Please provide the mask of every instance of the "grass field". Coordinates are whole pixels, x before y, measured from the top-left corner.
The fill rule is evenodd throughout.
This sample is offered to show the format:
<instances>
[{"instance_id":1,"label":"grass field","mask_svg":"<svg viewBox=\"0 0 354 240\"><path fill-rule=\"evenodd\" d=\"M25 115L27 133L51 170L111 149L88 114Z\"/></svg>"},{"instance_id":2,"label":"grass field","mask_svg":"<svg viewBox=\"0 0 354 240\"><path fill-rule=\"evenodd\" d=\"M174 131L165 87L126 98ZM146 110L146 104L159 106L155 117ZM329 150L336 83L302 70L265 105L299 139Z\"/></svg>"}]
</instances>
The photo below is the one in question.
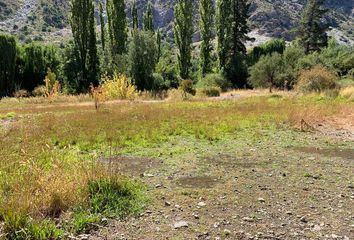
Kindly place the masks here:
<instances>
[{"instance_id":1,"label":"grass field","mask_svg":"<svg viewBox=\"0 0 354 240\"><path fill-rule=\"evenodd\" d=\"M44 239L67 238L72 235L89 234L90 239L205 239L219 237L223 239L323 239L328 238L351 239L354 235L354 106L352 101L315 96L301 97L288 94L257 96L247 95L243 97L220 100L196 100L184 102L120 102L106 103L97 112L91 102L69 103L42 103L10 101L0 102L0 236L10 239Z\"/></svg>"}]
</instances>

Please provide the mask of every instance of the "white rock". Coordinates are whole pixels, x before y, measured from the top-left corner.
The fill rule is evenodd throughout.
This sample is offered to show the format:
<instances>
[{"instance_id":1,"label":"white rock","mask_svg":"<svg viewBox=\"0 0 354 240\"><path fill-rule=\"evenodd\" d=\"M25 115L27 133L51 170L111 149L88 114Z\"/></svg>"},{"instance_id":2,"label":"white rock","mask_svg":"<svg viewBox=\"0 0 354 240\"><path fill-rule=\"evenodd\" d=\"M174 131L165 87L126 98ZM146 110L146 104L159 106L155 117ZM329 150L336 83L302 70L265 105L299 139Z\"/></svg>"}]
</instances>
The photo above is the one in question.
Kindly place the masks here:
<instances>
[{"instance_id":1,"label":"white rock","mask_svg":"<svg viewBox=\"0 0 354 240\"><path fill-rule=\"evenodd\" d=\"M188 222L184 221L178 221L180 222L175 222L174 224L174 228L177 229L186 227L187 229L188 227Z\"/></svg>"},{"instance_id":2,"label":"white rock","mask_svg":"<svg viewBox=\"0 0 354 240\"><path fill-rule=\"evenodd\" d=\"M204 202L200 202L196 205L198 205L198 207L202 207L206 206L206 203Z\"/></svg>"}]
</instances>

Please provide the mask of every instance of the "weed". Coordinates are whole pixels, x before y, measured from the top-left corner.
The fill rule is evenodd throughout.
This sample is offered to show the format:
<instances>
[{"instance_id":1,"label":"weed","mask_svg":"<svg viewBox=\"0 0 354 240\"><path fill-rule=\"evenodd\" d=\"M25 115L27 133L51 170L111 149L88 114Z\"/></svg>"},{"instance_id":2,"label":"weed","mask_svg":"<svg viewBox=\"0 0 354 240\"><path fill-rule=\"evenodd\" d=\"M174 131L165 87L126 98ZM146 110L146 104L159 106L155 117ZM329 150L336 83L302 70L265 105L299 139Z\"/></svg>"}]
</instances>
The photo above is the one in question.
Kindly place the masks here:
<instances>
[{"instance_id":1,"label":"weed","mask_svg":"<svg viewBox=\"0 0 354 240\"><path fill-rule=\"evenodd\" d=\"M90 232L98 229L100 220L100 216L98 215L92 214L88 212L84 211L81 210L74 213L74 215L72 218L71 224L68 230L74 233L77 234L89 233Z\"/></svg>"}]
</instances>

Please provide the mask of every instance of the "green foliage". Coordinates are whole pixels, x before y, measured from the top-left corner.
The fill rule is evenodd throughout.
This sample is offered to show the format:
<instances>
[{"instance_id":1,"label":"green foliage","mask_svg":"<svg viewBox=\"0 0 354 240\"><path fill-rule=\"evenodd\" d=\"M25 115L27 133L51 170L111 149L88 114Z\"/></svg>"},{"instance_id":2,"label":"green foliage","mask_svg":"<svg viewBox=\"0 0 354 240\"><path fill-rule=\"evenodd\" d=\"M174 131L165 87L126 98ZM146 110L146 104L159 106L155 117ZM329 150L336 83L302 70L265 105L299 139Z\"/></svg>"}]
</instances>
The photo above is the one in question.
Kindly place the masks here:
<instances>
[{"instance_id":1,"label":"green foliage","mask_svg":"<svg viewBox=\"0 0 354 240\"><path fill-rule=\"evenodd\" d=\"M99 215L88 213L90 212L81 211L77 211L79 212L75 212L72 221L70 225L70 231L76 234L87 234L94 230L97 230L99 225L100 219Z\"/></svg>"},{"instance_id":2,"label":"green foliage","mask_svg":"<svg viewBox=\"0 0 354 240\"><path fill-rule=\"evenodd\" d=\"M133 29L137 29L139 27L138 16L138 12L136 2L136 0L134 0L132 4L131 10L132 22L132 27Z\"/></svg>"},{"instance_id":3,"label":"green foliage","mask_svg":"<svg viewBox=\"0 0 354 240\"><path fill-rule=\"evenodd\" d=\"M274 53L275 52L280 53L278 54L283 54L283 53L286 48L286 44L285 40L281 39L273 39L264 43L259 46L254 47L248 54L248 59L249 65L252 65L256 63L259 59L262 56Z\"/></svg>"},{"instance_id":4,"label":"green foliage","mask_svg":"<svg viewBox=\"0 0 354 240\"><path fill-rule=\"evenodd\" d=\"M169 88L176 88L179 86L180 78L178 72L178 70L176 66L175 61L170 50L165 50L159 60L156 67L156 73L160 74L163 78L166 84L166 86L169 86Z\"/></svg>"},{"instance_id":5,"label":"green foliage","mask_svg":"<svg viewBox=\"0 0 354 240\"><path fill-rule=\"evenodd\" d=\"M101 178L101 179L90 181L88 184L88 191L90 211L95 214L103 214L107 215L111 217L118 217L122 218L139 213L143 209L145 204L147 200L142 191L143 188L137 183L125 180L118 179L114 178Z\"/></svg>"},{"instance_id":6,"label":"green foliage","mask_svg":"<svg viewBox=\"0 0 354 240\"><path fill-rule=\"evenodd\" d=\"M300 42L303 47L306 54L314 51L318 51L322 48L327 46L327 32L328 26L324 25L322 22L323 15L328 11L322 8L325 1L323 0L308 0L306 6L305 6L301 17L300 24L298 31L300 36Z\"/></svg>"},{"instance_id":7,"label":"green foliage","mask_svg":"<svg viewBox=\"0 0 354 240\"><path fill-rule=\"evenodd\" d=\"M196 93L196 91L193 85L193 81L189 80L182 80L180 85L179 88L183 93L183 94L186 98L187 94L190 94L194 96Z\"/></svg>"},{"instance_id":8,"label":"green foliage","mask_svg":"<svg viewBox=\"0 0 354 240\"><path fill-rule=\"evenodd\" d=\"M73 94L78 93L83 89L80 89L80 82L81 76L80 71L79 52L76 47L72 42L69 42L65 47L63 55L63 63L62 70L64 81L64 92L69 94Z\"/></svg>"},{"instance_id":9,"label":"green foliage","mask_svg":"<svg viewBox=\"0 0 354 240\"><path fill-rule=\"evenodd\" d=\"M11 94L15 89L15 78L17 50L16 49L16 41L14 37L7 35L0 34L0 51L1 55L0 60L0 97Z\"/></svg>"},{"instance_id":10,"label":"green foliage","mask_svg":"<svg viewBox=\"0 0 354 240\"><path fill-rule=\"evenodd\" d=\"M216 87L222 90L223 91L227 91L231 86L230 82L222 75L220 74L207 74L204 78L200 79L197 84L197 88L203 88Z\"/></svg>"},{"instance_id":11,"label":"green foliage","mask_svg":"<svg viewBox=\"0 0 354 240\"><path fill-rule=\"evenodd\" d=\"M245 42L250 39L247 35L249 31L248 18L250 4L245 0L219 0L217 6L217 24L218 46L219 67L222 73L237 87L245 87L247 75L246 54L246 49Z\"/></svg>"},{"instance_id":12,"label":"green foliage","mask_svg":"<svg viewBox=\"0 0 354 240\"><path fill-rule=\"evenodd\" d=\"M220 96L221 92L221 89L219 87L215 87L211 86L213 87L208 87L198 88L198 93L200 93L200 95L210 97L216 97Z\"/></svg>"},{"instance_id":13,"label":"green foliage","mask_svg":"<svg viewBox=\"0 0 354 240\"><path fill-rule=\"evenodd\" d=\"M101 34L101 43L103 51L105 50L106 41L105 30L106 32L105 26L105 22L103 14L103 6L101 1L99 5L100 14L100 18Z\"/></svg>"},{"instance_id":14,"label":"green foliage","mask_svg":"<svg viewBox=\"0 0 354 240\"><path fill-rule=\"evenodd\" d=\"M201 0L199 7L200 21L199 25L201 38L200 61L200 67L201 77L208 73L212 72L212 61L213 43L215 23L214 24L215 18L215 12L214 5L212 0Z\"/></svg>"},{"instance_id":15,"label":"green foliage","mask_svg":"<svg viewBox=\"0 0 354 240\"><path fill-rule=\"evenodd\" d=\"M153 17L152 5L150 1L149 0L146 12L144 15L144 29L145 31L149 31L154 32Z\"/></svg>"},{"instance_id":16,"label":"green foliage","mask_svg":"<svg viewBox=\"0 0 354 240\"><path fill-rule=\"evenodd\" d=\"M281 73L282 63L282 56L278 53L274 53L271 55L262 56L258 62L253 66L250 69L250 73L249 82L251 86L256 87L268 87L271 93L273 87L278 83L279 85L279 77Z\"/></svg>"},{"instance_id":17,"label":"green foliage","mask_svg":"<svg viewBox=\"0 0 354 240\"><path fill-rule=\"evenodd\" d=\"M22 87L28 90L28 91L32 91L36 86L43 84L43 81L47 73L47 70L50 69L56 73L59 71L59 67L60 63L57 48L52 45L44 45L40 43L31 43L23 47L24 52L22 56L23 63L23 67L19 66L19 68L23 68L22 73L20 71L19 75L21 75Z\"/></svg>"},{"instance_id":18,"label":"green foliage","mask_svg":"<svg viewBox=\"0 0 354 240\"><path fill-rule=\"evenodd\" d=\"M29 217L22 213L12 212L9 211L1 213L1 217L3 218L4 224L4 228L3 230L5 234L5 239L14 240L25 240L23 239L44 240L51 239L53 240L62 239L63 235L63 231L57 228L52 222L48 221L36 222L30 219Z\"/></svg>"},{"instance_id":19,"label":"green foliage","mask_svg":"<svg viewBox=\"0 0 354 240\"><path fill-rule=\"evenodd\" d=\"M112 53L120 55L125 53L127 49L127 40L128 36L127 32L128 30L127 21L127 17L125 11L126 6L124 0L107 0L106 5L107 11L108 25L109 35Z\"/></svg>"},{"instance_id":20,"label":"green foliage","mask_svg":"<svg viewBox=\"0 0 354 240\"><path fill-rule=\"evenodd\" d=\"M79 88L84 91L88 90L91 84L98 85L99 63L97 52L96 40L95 25L94 8L92 0L71 0L71 8L70 23L74 39L75 48L76 48L79 54L78 54L76 59L80 68L80 73L78 74L79 80Z\"/></svg>"},{"instance_id":21,"label":"green foliage","mask_svg":"<svg viewBox=\"0 0 354 240\"><path fill-rule=\"evenodd\" d=\"M186 79L190 77L190 69L192 53L192 39L194 30L193 27L193 5L192 0L179 0L174 10L175 19L174 24L174 32L175 42L177 46L178 50L178 64L181 78Z\"/></svg>"},{"instance_id":22,"label":"green foliage","mask_svg":"<svg viewBox=\"0 0 354 240\"><path fill-rule=\"evenodd\" d=\"M129 46L129 57L130 73L138 90L151 90L153 87L153 79L152 75L154 71L156 65L157 53L157 49L156 42L153 36L153 33L149 31L141 31L135 28L133 38Z\"/></svg>"}]
</instances>

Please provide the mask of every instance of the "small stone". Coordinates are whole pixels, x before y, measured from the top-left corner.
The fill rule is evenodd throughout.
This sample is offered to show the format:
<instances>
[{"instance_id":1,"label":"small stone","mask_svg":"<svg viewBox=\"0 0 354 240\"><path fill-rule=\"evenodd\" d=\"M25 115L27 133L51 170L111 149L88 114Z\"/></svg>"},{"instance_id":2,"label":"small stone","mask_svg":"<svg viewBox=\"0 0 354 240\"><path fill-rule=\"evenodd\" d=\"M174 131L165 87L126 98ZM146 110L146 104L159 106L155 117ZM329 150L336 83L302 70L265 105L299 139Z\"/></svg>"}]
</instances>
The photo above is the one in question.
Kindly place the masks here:
<instances>
[{"instance_id":1,"label":"small stone","mask_svg":"<svg viewBox=\"0 0 354 240\"><path fill-rule=\"evenodd\" d=\"M213 224L214 228L218 228L220 225L220 223L218 222L216 222Z\"/></svg>"},{"instance_id":2,"label":"small stone","mask_svg":"<svg viewBox=\"0 0 354 240\"><path fill-rule=\"evenodd\" d=\"M287 211L286 214L288 215L292 215L292 212L291 211Z\"/></svg>"},{"instance_id":3,"label":"small stone","mask_svg":"<svg viewBox=\"0 0 354 240\"><path fill-rule=\"evenodd\" d=\"M339 236L335 234L331 234L332 239L338 239L339 237Z\"/></svg>"},{"instance_id":4,"label":"small stone","mask_svg":"<svg viewBox=\"0 0 354 240\"><path fill-rule=\"evenodd\" d=\"M321 231L322 229L319 225L315 225L313 229L315 231Z\"/></svg>"},{"instance_id":5,"label":"small stone","mask_svg":"<svg viewBox=\"0 0 354 240\"><path fill-rule=\"evenodd\" d=\"M308 221L305 216L302 216L300 219L301 222L305 223L309 222Z\"/></svg>"},{"instance_id":6,"label":"small stone","mask_svg":"<svg viewBox=\"0 0 354 240\"><path fill-rule=\"evenodd\" d=\"M192 214L192 215L195 219L199 219L199 215L195 213Z\"/></svg>"},{"instance_id":7,"label":"small stone","mask_svg":"<svg viewBox=\"0 0 354 240\"><path fill-rule=\"evenodd\" d=\"M175 221L174 226L175 229L184 228L188 228L188 222L184 221L178 221L180 222L176 222Z\"/></svg>"},{"instance_id":8,"label":"small stone","mask_svg":"<svg viewBox=\"0 0 354 240\"><path fill-rule=\"evenodd\" d=\"M169 201L165 201L165 206L171 206L171 203Z\"/></svg>"},{"instance_id":9,"label":"small stone","mask_svg":"<svg viewBox=\"0 0 354 240\"><path fill-rule=\"evenodd\" d=\"M144 172L144 177L154 177L154 175L152 174L145 174Z\"/></svg>"},{"instance_id":10,"label":"small stone","mask_svg":"<svg viewBox=\"0 0 354 240\"><path fill-rule=\"evenodd\" d=\"M179 205L177 204L176 203L175 208L179 209L183 208Z\"/></svg>"},{"instance_id":11,"label":"small stone","mask_svg":"<svg viewBox=\"0 0 354 240\"><path fill-rule=\"evenodd\" d=\"M245 217L241 219L244 221L249 222L254 222L254 219L249 217Z\"/></svg>"},{"instance_id":12,"label":"small stone","mask_svg":"<svg viewBox=\"0 0 354 240\"><path fill-rule=\"evenodd\" d=\"M157 184L156 183L155 188L161 188L163 186L161 184Z\"/></svg>"},{"instance_id":13,"label":"small stone","mask_svg":"<svg viewBox=\"0 0 354 240\"><path fill-rule=\"evenodd\" d=\"M227 229L223 229L225 230L223 231L226 236L230 235L231 233L231 231Z\"/></svg>"},{"instance_id":14,"label":"small stone","mask_svg":"<svg viewBox=\"0 0 354 240\"><path fill-rule=\"evenodd\" d=\"M262 203L265 203L265 199L263 198L258 198L258 201Z\"/></svg>"},{"instance_id":15,"label":"small stone","mask_svg":"<svg viewBox=\"0 0 354 240\"><path fill-rule=\"evenodd\" d=\"M206 203L204 202L200 202L196 205L198 205L198 207L202 207L206 206Z\"/></svg>"},{"instance_id":16,"label":"small stone","mask_svg":"<svg viewBox=\"0 0 354 240\"><path fill-rule=\"evenodd\" d=\"M313 157L309 157L308 160L315 160L317 158Z\"/></svg>"},{"instance_id":17,"label":"small stone","mask_svg":"<svg viewBox=\"0 0 354 240\"><path fill-rule=\"evenodd\" d=\"M108 223L108 219L107 218L103 218L102 217L101 222L103 225L107 225Z\"/></svg>"}]
</instances>

